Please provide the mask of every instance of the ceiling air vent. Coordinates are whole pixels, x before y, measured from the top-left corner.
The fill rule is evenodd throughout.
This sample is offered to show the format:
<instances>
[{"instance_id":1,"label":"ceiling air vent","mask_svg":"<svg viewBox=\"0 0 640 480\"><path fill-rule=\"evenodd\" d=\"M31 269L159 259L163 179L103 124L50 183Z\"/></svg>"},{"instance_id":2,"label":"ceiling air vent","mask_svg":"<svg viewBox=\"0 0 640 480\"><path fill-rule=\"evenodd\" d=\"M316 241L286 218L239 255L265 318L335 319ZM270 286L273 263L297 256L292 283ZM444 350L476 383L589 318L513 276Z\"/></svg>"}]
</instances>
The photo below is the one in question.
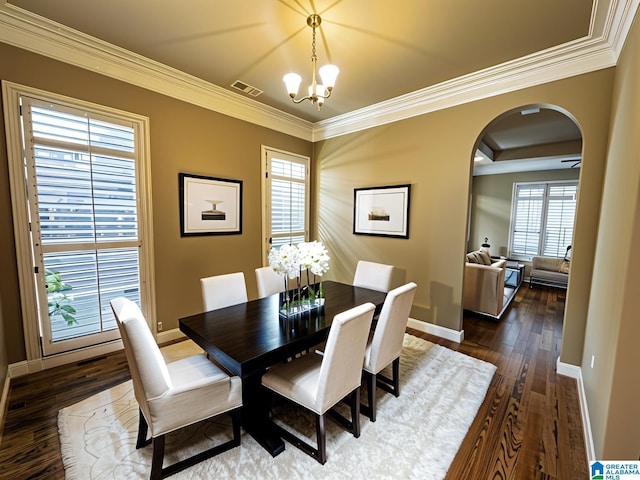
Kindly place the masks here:
<instances>
[{"instance_id":1,"label":"ceiling air vent","mask_svg":"<svg viewBox=\"0 0 640 480\"><path fill-rule=\"evenodd\" d=\"M237 79L231 86L232 87L254 97L256 97L263 93L263 91L259 89L249 85Z\"/></svg>"}]
</instances>

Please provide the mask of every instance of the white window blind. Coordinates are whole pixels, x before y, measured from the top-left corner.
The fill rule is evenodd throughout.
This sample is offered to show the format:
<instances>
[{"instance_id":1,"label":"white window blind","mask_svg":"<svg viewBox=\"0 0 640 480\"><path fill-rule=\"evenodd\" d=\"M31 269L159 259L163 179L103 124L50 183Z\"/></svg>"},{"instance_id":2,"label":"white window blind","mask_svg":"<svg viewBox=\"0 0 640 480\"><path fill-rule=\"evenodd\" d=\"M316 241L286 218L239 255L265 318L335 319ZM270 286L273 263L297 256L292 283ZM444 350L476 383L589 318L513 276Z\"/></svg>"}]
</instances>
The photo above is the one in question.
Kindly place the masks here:
<instances>
[{"instance_id":1,"label":"white window blind","mask_svg":"<svg viewBox=\"0 0 640 480\"><path fill-rule=\"evenodd\" d=\"M536 255L559 257L564 256L567 246L572 244L577 195L578 182L564 182L524 183L514 185L510 242L510 256L516 258L529 258Z\"/></svg>"}]
</instances>

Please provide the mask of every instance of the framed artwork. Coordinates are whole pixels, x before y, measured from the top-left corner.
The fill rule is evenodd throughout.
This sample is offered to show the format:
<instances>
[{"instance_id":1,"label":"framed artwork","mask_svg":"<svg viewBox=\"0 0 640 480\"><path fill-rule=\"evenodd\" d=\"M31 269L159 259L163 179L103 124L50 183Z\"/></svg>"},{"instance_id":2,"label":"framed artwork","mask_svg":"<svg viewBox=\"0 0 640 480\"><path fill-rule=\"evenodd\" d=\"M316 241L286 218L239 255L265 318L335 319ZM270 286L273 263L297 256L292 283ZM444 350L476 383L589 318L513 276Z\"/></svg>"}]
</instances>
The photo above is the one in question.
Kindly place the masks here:
<instances>
[{"instance_id":1,"label":"framed artwork","mask_svg":"<svg viewBox=\"0 0 640 480\"><path fill-rule=\"evenodd\" d=\"M181 236L216 235L242 234L242 181L179 173L180 211L180 220Z\"/></svg>"},{"instance_id":2,"label":"framed artwork","mask_svg":"<svg viewBox=\"0 0 640 480\"><path fill-rule=\"evenodd\" d=\"M409 239L409 226L410 184L402 185L361 188L354 188L354 209L353 234L384 236Z\"/></svg>"}]
</instances>

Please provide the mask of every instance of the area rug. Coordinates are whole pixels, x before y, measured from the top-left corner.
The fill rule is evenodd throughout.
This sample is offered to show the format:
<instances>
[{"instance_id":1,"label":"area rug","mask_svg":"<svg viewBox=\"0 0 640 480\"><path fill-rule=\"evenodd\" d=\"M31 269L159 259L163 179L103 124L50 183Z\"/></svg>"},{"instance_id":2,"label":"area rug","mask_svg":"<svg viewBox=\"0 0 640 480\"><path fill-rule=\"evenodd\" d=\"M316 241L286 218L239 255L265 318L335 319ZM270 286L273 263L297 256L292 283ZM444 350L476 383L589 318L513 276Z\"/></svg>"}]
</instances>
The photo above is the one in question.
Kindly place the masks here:
<instances>
[{"instance_id":1,"label":"area rug","mask_svg":"<svg viewBox=\"0 0 640 480\"><path fill-rule=\"evenodd\" d=\"M349 478L386 479L443 479L480 407L496 369L493 365L418 338L405 333L400 365L401 394L398 398L379 390L377 422L373 423L361 416L361 436L357 439L331 420L327 421L327 463L323 466L288 443L284 452L273 458L243 430L242 445L170 477L175 480L217 478L232 479L281 479L304 478L324 479ZM58 421L61 448L66 477L70 480L145 479L149 477L152 447L135 450L138 416L138 407L133 395L132 382L128 381L60 411ZM218 442L228 439L230 433L228 416L224 415L217 420L203 422L168 436L165 449L165 466ZM315 438L314 419L301 409L283 405L276 407L275 415L283 423L311 439ZM192 342L183 342L163 350L169 360L194 352L183 346Z\"/></svg>"}]
</instances>

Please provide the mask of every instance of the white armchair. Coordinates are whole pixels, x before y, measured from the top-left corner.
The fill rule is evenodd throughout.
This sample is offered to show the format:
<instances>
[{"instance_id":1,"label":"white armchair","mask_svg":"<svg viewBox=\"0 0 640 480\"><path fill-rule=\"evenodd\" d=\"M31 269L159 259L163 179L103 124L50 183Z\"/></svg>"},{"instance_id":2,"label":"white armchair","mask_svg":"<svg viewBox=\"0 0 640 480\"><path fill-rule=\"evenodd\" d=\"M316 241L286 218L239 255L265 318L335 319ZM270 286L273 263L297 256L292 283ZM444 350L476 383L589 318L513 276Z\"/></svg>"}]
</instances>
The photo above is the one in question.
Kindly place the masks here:
<instances>
[{"instance_id":1,"label":"white armchair","mask_svg":"<svg viewBox=\"0 0 640 480\"><path fill-rule=\"evenodd\" d=\"M192 356L166 364L158 347L138 306L133 302L123 297L117 297L110 302L122 339L133 382L134 393L140 409L138 434L136 448L141 448L153 442L153 455L150 479L158 479L171 475L215 455L240 445L240 408L242 404L242 385L239 376L230 377L207 359L204 354ZM163 468L165 434L226 412L230 412L232 419L233 439L199 454ZM145 439L150 429L151 439Z\"/></svg>"},{"instance_id":2,"label":"white armchair","mask_svg":"<svg viewBox=\"0 0 640 480\"><path fill-rule=\"evenodd\" d=\"M487 264L473 263L467 261L465 265L463 295L463 308L467 310L487 314L491 316L498 316L502 311L504 304L504 287L506 260L499 260L488 265Z\"/></svg>"}]
</instances>

